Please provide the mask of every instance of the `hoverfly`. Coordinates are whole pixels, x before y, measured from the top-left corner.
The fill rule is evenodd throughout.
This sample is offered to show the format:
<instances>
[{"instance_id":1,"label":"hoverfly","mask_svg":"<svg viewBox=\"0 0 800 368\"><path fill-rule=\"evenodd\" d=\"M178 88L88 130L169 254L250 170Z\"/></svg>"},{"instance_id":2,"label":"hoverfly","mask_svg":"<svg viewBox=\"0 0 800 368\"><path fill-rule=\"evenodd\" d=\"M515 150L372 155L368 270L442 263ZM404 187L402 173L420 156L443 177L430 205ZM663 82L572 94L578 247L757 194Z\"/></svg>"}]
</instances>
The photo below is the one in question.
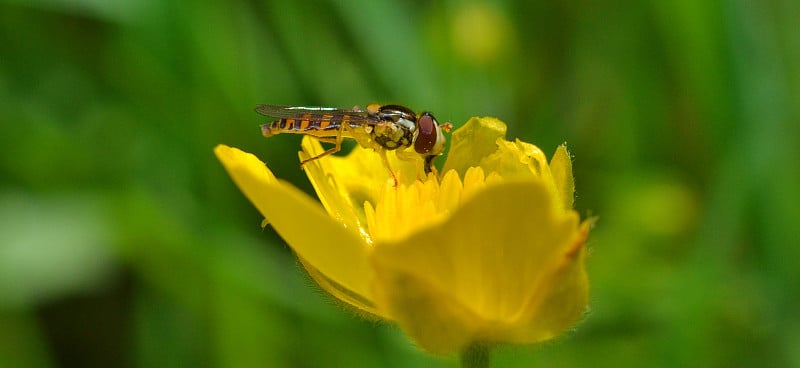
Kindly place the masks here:
<instances>
[{"instance_id":1,"label":"hoverfly","mask_svg":"<svg viewBox=\"0 0 800 368\"><path fill-rule=\"evenodd\" d=\"M362 147L374 149L381 157L394 178L394 174L389 167L386 151L414 147L414 152L423 159L423 167L426 175L436 170L433 164L435 158L443 153L446 140L441 130L449 132L452 127L450 123L440 124L429 111L418 114L405 106L371 104L365 109L356 108L348 109L321 107L300 107L260 104L254 110L261 115L280 119L261 126L263 137L269 137L282 133L306 134L335 145L321 154L302 161L301 166L309 162L340 151L343 138L354 138ZM405 158L406 154L397 154L401 158Z\"/></svg>"}]
</instances>

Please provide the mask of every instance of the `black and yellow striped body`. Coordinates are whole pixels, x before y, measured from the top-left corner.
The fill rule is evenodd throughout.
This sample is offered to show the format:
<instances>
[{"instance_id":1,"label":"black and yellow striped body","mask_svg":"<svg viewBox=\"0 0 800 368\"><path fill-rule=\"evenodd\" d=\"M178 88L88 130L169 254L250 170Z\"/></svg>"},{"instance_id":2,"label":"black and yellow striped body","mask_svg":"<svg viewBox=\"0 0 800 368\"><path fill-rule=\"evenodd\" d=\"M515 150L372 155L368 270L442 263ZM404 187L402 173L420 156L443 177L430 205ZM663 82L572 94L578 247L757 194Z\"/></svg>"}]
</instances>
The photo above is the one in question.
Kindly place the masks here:
<instances>
[{"instance_id":1,"label":"black and yellow striped body","mask_svg":"<svg viewBox=\"0 0 800 368\"><path fill-rule=\"evenodd\" d=\"M262 134L267 137L282 133L286 133L305 134L320 137L327 137L336 136L342 134L346 136L347 128L352 128L349 115L335 114L324 114L320 115L305 114L292 118L281 118L268 124L262 125ZM341 129L343 124L345 124L345 129Z\"/></svg>"}]
</instances>

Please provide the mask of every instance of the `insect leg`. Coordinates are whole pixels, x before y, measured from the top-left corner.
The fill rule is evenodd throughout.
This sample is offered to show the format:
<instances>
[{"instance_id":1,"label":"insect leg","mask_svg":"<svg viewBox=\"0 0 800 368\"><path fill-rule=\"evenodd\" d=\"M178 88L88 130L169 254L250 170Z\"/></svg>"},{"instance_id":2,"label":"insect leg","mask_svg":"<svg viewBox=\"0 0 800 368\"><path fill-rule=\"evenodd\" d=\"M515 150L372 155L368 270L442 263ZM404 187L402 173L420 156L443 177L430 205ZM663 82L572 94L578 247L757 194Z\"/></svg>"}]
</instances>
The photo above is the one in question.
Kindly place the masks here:
<instances>
[{"instance_id":1,"label":"insect leg","mask_svg":"<svg viewBox=\"0 0 800 368\"><path fill-rule=\"evenodd\" d=\"M390 163L387 156L387 151L384 149L376 149L376 153L377 151L381 157L385 167L386 167L393 179L394 183L394 187L398 186L399 182L396 175L392 169L390 165Z\"/></svg>"},{"instance_id":2,"label":"insect leg","mask_svg":"<svg viewBox=\"0 0 800 368\"><path fill-rule=\"evenodd\" d=\"M321 158L328 155L333 154L341 150L341 145L343 138L344 124L339 128L336 138L326 137L318 137L317 139L322 142L335 144L335 146L316 156L303 160L300 164L301 168L307 163Z\"/></svg>"},{"instance_id":3,"label":"insect leg","mask_svg":"<svg viewBox=\"0 0 800 368\"><path fill-rule=\"evenodd\" d=\"M429 155L431 156L426 156L424 160L424 170L426 174L426 175L432 173L439 178L439 174L437 169L433 162L437 155Z\"/></svg>"}]
</instances>

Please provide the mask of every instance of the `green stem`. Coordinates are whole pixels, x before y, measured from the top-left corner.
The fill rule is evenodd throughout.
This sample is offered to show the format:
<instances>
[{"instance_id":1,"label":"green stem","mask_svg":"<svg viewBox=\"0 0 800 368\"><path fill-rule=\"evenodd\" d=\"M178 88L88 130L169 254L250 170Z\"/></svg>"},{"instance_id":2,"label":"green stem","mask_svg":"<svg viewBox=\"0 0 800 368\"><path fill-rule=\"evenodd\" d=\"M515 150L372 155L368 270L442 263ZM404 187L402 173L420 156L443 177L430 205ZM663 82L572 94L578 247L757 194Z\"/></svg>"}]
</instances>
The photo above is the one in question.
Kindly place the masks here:
<instances>
[{"instance_id":1,"label":"green stem","mask_svg":"<svg viewBox=\"0 0 800 368\"><path fill-rule=\"evenodd\" d=\"M462 351L460 356L462 368L487 368L490 366L489 349L486 345L475 343L477 344L472 344Z\"/></svg>"}]
</instances>

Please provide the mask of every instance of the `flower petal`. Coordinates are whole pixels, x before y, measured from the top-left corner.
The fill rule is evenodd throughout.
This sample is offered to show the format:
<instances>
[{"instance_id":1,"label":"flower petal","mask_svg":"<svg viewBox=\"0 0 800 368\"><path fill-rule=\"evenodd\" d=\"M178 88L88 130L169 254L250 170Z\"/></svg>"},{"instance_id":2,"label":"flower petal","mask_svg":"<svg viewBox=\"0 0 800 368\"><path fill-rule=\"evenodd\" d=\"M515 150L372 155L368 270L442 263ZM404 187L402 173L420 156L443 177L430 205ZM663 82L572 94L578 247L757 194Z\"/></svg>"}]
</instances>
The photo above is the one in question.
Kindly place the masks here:
<instances>
[{"instance_id":1,"label":"flower petal","mask_svg":"<svg viewBox=\"0 0 800 368\"><path fill-rule=\"evenodd\" d=\"M455 170L462 178L469 167L475 166L485 157L493 153L497 150L497 146L496 141L500 138L504 138L507 130L506 125L496 118L486 117L481 118L473 117L452 133L449 151L442 172L446 173L450 170Z\"/></svg>"},{"instance_id":2,"label":"flower petal","mask_svg":"<svg viewBox=\"0 0 800 368\"><path fill-rule=\"evenodd\" d=\"M388 174L385 170L381 171L376 165L380 165L379 160L372 159L368 156L363 159L352 162L340 157L326 156L326 157L308 162L304 165L304 169L321 202L331 217L340 222L347 228L359 233L367 244L372 242L369 235L364 229L366 229L363 212L363 201L374 201L382 182L388 180ZM305 136L302 141L303 150L299 153L301 161L320 155L325 151L318 140ZM376 175L365 177L364 172L371 172ZM351 154L361 156L355 149ZM363 165L359 169L354 164Z\"/></svg>"},{"instance_id":3,"label":"flower petal","mask_svg":"<svg viewBox=\"0 0 800 368\"><path fill-rule=\"evenodd\" d=\"M552 176L561 198L564 210L568 210L573 207L574 197L574 180L572 172L572 164L570 156L565 144L561 144L557 149L550 162L550 169Z\"/></svg>"},{"instance_id":4,"label":"flower petal","mask_svg":"<svg viewBox=\"0 0 800 368\"><path fill-rule=\"evenodd\" d=\"M444 353L462 348L467 343L478 341L523 343L537 341L538 337L548 335L549 331L529 330L533 328L550 328L557 323L535 324L541 318L552 318L533 313L528 309L545 310L542 306L551 304L536 298L549 296L559 285L549 285L555 279L554 272L568 269L567 276L586 282L585 278L575 277L576 273L584 272L582 263L575 267L563 268L565 255L575 251L574 246L579 233L578 216L574 211L563 212L544 180L509 182L488 186L461 207L443 225L430 228L395 244L381 244L375 248L374 259L376 265L375 302L383 310L423 347L433 352ZM581 305L562 307L582 310L585 306L585 296L570 301ZM576 319L571 314L567 320L571 324Z\"/></svg>"},{"instance_id":5,"label":"flower petal","mask_svg":"<svg viewBox=\"0 0 800 368\"><path fill-rule=\"evenodd\" d=\"M372 300L367 299L363 296L355 293L324 274L311 265L299 256L298 259L311 278L324 290L338 299L355 308L353 311L364 318L375 320L384 319L388 319L388 316L376 307Z\"/></svg>"},{"instance_id":6,"label":"flower petal","mask_svg":"<svg viewBox=\"0 0 800 368\"><path fill-rule=\"evenodd\" d=\"M585 312L589 294L589 283L585 268L586 248L584 244L588 236L589 230L596 219L592 218L583 222L569 244L566 250L556 262L552 264L553 268L547 273L548 279L541 283L542 288L531 297L529 306L525 308L526 313L520 320L511 341L519 343L547 340L558 335L565 329L574 324Z\"/></svg>"},{"instance_id":7,"label":"flower petal","mask_svg":"<svg viewBox=\"0 0 800 368\"><path fill-rule=\"evenodd\" d=\"M369 283L372 273L368 260L370 251L356 232L343 226L328 215L317 202L295 187L276 179L266 166L254 155L223 145L219 145L213 150L239 188L298 255L302 259L328 278L343 288L365 300L373 300Z\"/></svg>"},{"instance_id":8,"label":"flower petal","mask_svg":"<svg viewBox=\"0 0 800 368\"><path fill-rule=\"evenodd\" d=\"M518 140L514 142L506 141L501 138L497 140L497 150L493 153L485 157L480 161L480 165L486 173L496 172L506 179L527 179L535 177L542 177L547 165L546 158L544 154L537 146Z\"/></svg>"}]
</instances>

